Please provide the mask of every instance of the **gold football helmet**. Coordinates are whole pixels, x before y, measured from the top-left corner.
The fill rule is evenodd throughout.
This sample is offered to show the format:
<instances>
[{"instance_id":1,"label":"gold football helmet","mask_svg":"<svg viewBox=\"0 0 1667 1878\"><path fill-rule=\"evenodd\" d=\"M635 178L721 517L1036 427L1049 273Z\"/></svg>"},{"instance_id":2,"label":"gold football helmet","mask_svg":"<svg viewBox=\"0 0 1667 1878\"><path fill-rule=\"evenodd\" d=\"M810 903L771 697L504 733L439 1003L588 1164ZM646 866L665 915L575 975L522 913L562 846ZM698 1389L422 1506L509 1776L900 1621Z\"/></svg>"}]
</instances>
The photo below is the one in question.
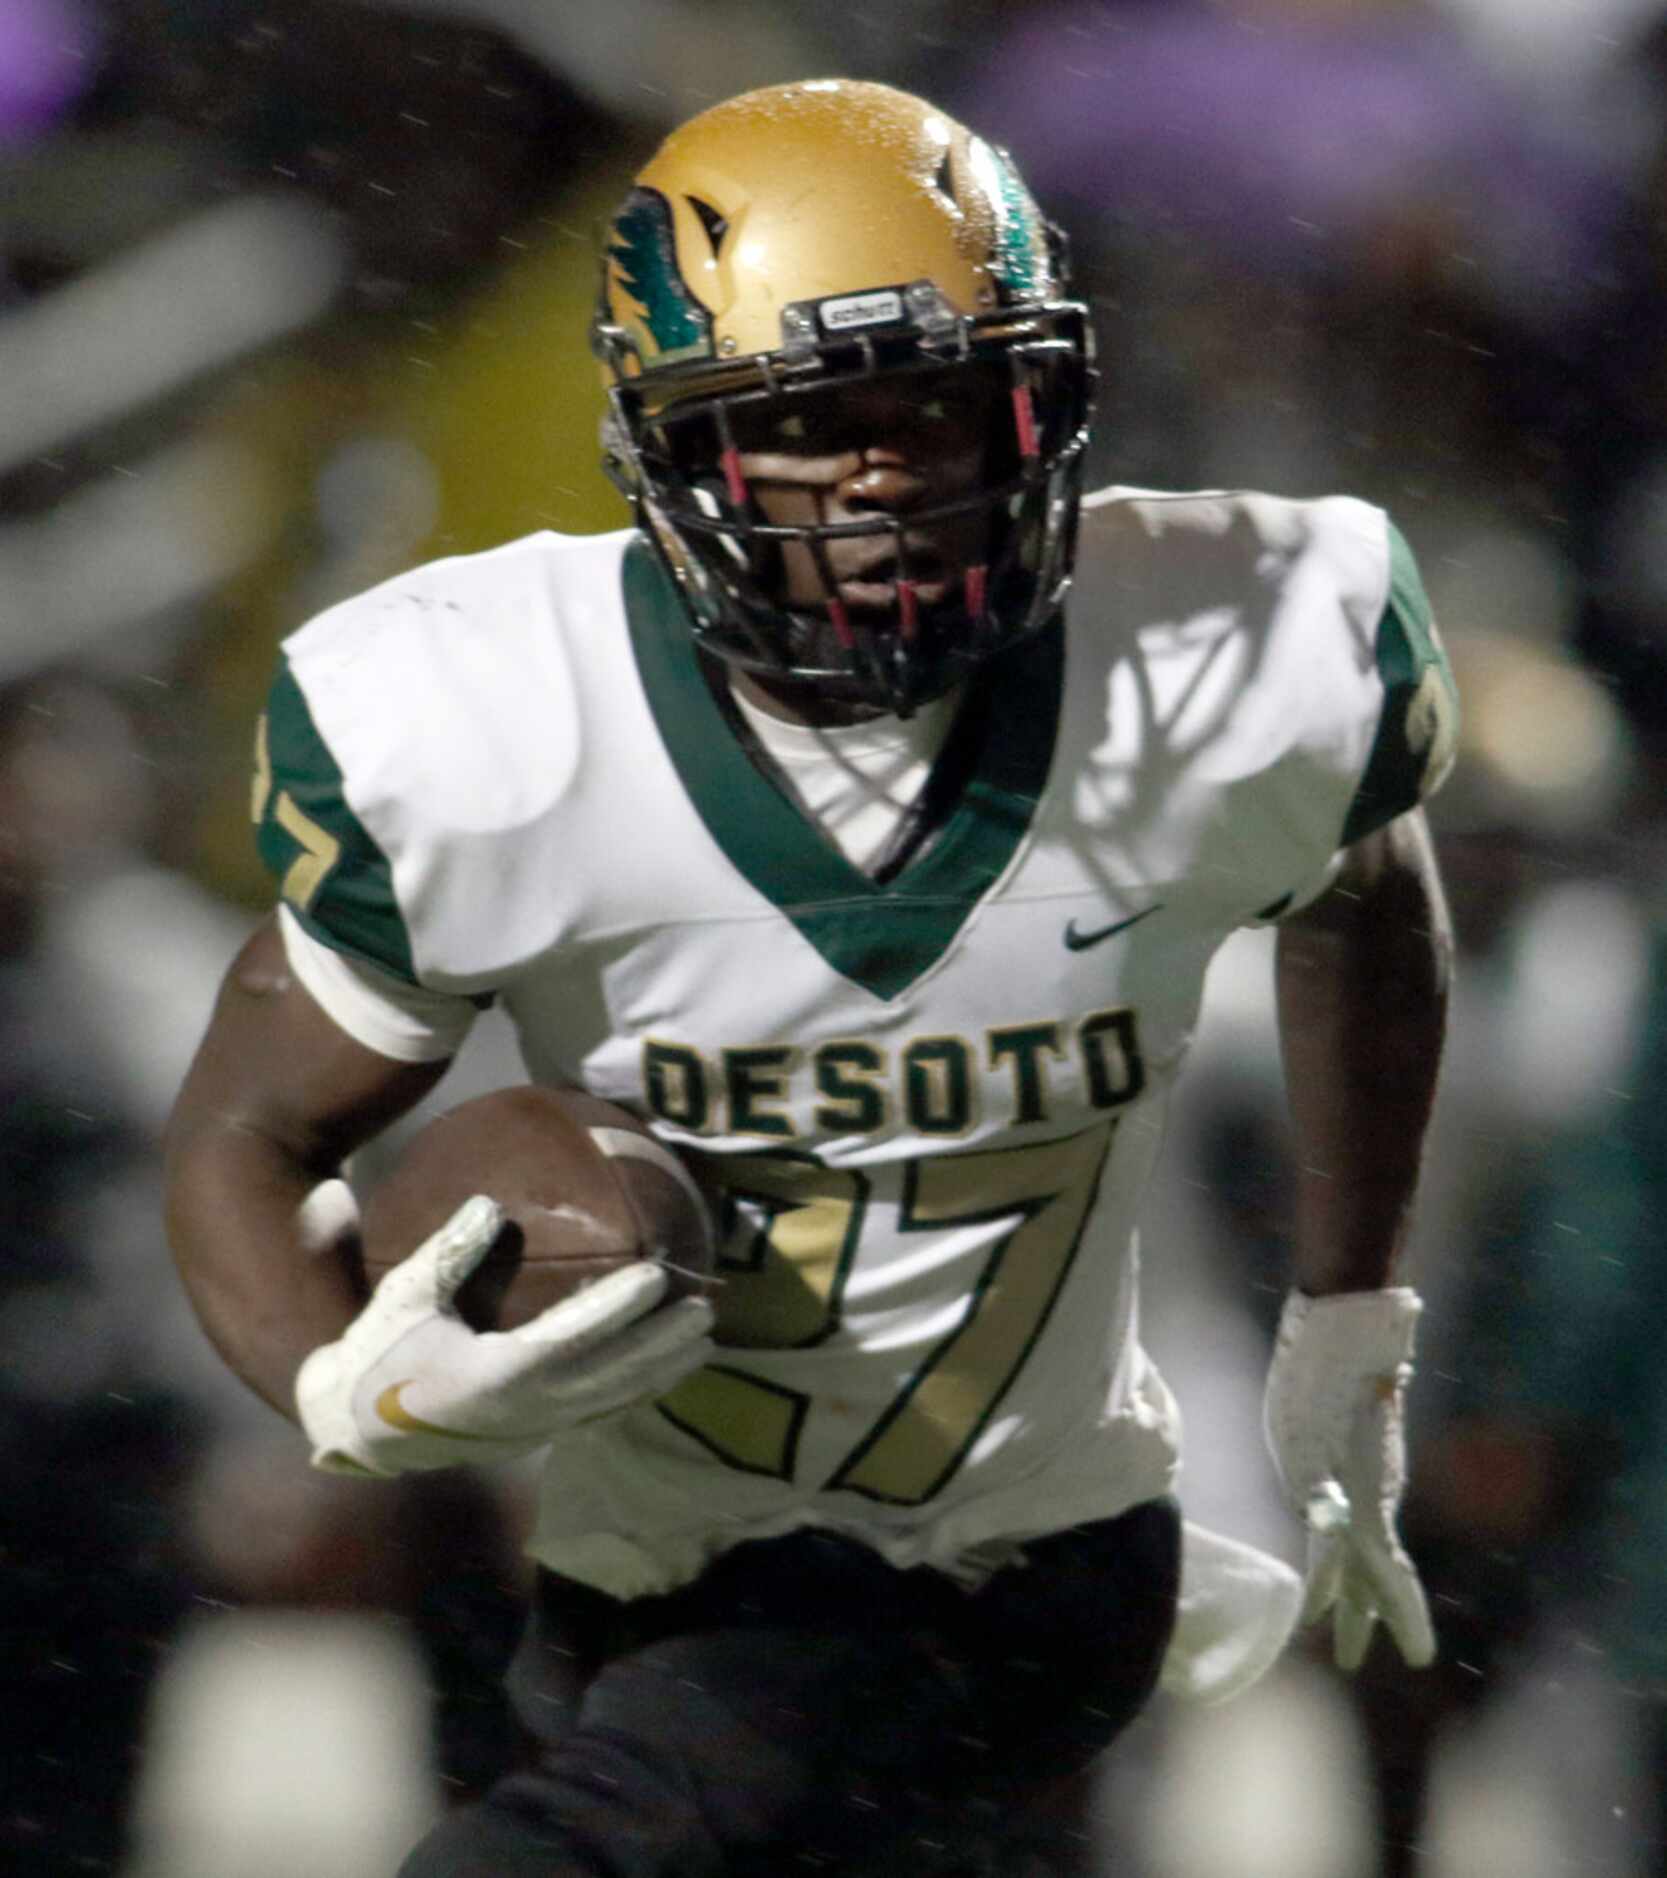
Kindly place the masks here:
<instances>
[{"instance_id":1,"label":"gold football helmet","mask_svg":"<svg viewBox=\"0 0 1667 1878\"><path fill-rule=\"evenodd\" d=\"M825 79L758 90L714 107L675 131L641 172L610 226L593 341L608 381L607 462L680 587L697 641L724 660L901 712L945 691L980 662L1037 632L1057 611L1069 582L1093 375L1086 309L1065 296L1064 242L1041 216L1008 157L921 99L878 84ZM770 523L749 487L743 458L762 435L827 437L856 385L896 385L902 412L950 409L982 425L976 487L932 506L832 522ZM832 543L865 536L885 565L884 604L853 611L830 564ZM789 551L820 569L821 600L785 600L780 569ZM919 568L920 543L937 529L960 565Z\"/></svg>"}]
</instances>

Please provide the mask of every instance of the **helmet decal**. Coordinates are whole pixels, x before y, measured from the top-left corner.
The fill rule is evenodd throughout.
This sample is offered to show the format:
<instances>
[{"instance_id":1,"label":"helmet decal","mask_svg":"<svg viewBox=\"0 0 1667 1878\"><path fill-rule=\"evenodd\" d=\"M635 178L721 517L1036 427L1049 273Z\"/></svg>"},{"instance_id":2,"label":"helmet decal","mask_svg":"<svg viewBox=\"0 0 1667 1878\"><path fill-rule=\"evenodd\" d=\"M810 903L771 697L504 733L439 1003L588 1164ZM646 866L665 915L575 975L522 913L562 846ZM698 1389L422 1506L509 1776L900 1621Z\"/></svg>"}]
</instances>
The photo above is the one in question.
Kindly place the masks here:
<instances>
[{"instance_id":1,"label":"helmet decal","mask_svg":"<svg viewBox=\"0 0 1667 1878\"><path fill-rule=\"evenodd\" d=\"M621 285L640 311L642 332L650 343L644 350L645 367L713 356L710 313L691 295L678 266L670 205L658 191L638 185L631 191L615 220L608 252L618 271Z\"/></svg>"},{"instance_id":2,"label":"helmet decal","mask_svg":"<svg viewBox=\"0 0 1667 1878\"><path fill-rule=\"evenodd\" d=\"M968 154L970 165L989 199L997 217L996 243L990 269L1010 295L1022 299L1048 291L1047 248L1039 215L1031 197L1004 153L977 136L969 139Z\"/></svg>"}]
</instances>

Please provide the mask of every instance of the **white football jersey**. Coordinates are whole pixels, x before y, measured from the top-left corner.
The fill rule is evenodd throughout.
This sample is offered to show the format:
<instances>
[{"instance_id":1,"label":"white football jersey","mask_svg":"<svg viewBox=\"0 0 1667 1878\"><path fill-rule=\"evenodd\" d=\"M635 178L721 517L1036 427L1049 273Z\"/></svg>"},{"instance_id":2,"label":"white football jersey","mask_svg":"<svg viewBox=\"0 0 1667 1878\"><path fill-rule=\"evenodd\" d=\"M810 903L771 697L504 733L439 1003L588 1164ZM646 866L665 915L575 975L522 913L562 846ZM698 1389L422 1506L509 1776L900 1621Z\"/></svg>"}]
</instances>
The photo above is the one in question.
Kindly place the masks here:
<instances>
[{"instance_id":1,"label":"white football jersey","mask_svg":"<svg viewBox=\"0 0 1667 1878\"><path fill-rule=\"evenodd\" d=\"M898 1563L970 1570L992 1545L1121 1511L1170 1488L1177 1460L1177 1410L1137 1341L1135 1217L1215 948L1240 924L1278 917L1323 886L1337 849L1414 805L1441 776L1453 748L1452 686L1410 555L1382 512L1354 500L1108 490L1087 500L1067 617L998 668L957 805L930 845L891 879L856 867L745 751L708 688L668 575L635 533L576 539L546 534L414 571L322 615L288 639L260 738L255 806L262 849L280 880L302 976L346 1028L391 1054L446 1054L474 1002L499 1001L515 1024L532 1079L577 1084L641 1114L723 1194L717 1358L664 1399L561 1438L550 1453L535 1555L622 1596L668 1589L726 1545L812 1522L858 1535Z\"/></svg>"}]
</instances>

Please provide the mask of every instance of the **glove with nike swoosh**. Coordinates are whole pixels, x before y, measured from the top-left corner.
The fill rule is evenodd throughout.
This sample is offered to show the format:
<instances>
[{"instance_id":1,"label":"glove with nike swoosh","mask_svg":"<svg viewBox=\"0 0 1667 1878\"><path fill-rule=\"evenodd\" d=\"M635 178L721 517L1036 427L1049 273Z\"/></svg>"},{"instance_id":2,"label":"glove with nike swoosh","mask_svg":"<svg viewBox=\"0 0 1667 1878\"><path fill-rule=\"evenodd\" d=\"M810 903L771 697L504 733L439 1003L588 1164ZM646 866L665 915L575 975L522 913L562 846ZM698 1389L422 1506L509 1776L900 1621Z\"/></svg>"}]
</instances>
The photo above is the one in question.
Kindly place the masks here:
<instances>
[{"instance_id":1,"label":"glove with nike swoosh","mask_svg":"<svg viewBox=\"0 0 1667 1878\"><path fill-rule=\"evenodd\" d=\"M1346 1671L1361 1666L1380 1618L1410 1666L1422 1667L1434 1660L1436 1646L1423 1587L1396 1531L1396 1517L1405 1482L1404 1394L1411 1375L1416 1324L1423 1306L1416 1290L1398 1287L1314 1297L1295 1290L1286 1299L1266 1388L1264 1427L1290 1505L1308 1527L1308 1549L1303 1624L1333 1617L1335 1658Z\"/></svg>"},{"instance_id":2,"label":"glove with nike swoosh","mask_svg":"<svg viewBox=\"0 0 1667 1878\"><path fill-rule=\"evenodd\" d=\"M646 1260L623 1266L511 1331L476 1333L454 1311L454 1297L498 1235L504 1210L492 1199L478 1195L387 1275L340 1338L311 1352L298 1371L295 1394L301 1424L313 1443L312 1464L324 1471L379 1476L516 1457L536 1450L560 1431L666 1392L711 1355L712 1308L703 1298L680 1299L658 1311L669 1281L665 1268Z\"/></svg>"}]
</instances>

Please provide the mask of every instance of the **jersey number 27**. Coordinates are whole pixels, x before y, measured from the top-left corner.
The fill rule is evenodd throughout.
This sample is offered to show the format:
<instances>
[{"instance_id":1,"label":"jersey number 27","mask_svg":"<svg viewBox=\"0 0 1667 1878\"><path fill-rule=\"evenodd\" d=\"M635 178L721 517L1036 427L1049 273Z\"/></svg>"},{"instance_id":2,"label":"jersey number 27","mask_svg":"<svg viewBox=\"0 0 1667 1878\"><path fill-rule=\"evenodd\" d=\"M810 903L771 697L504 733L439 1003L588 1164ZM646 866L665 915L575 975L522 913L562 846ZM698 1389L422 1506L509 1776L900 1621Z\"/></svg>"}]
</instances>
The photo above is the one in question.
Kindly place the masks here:
<instances>
[{"instance_id":1,"label":"jersey number 27","mask_svg":"<svg viewBox=\"0 0 1667 1878\"><path fill-rule=\"evenodd\" d=\"M906 1164L898 1224L900 1232L937 1232L958 1224L1010 1219L1010 1229L995 1240L959 1320L911 1372L886 1408L842 1461L825 1486L904 1506L928 1501L953 1476L1020 1370L1044 1327L1075 1254L1116 1122L1110 1119L1078 1134L1042 1145L935 1156ZM707 1163L711 1176L766 1224L725 1261L718 1311L718 1340L731 1347L790 1348L820 1344L840 1330L843 1291L863 1236L870 1184L860 1169L838 1169L783 1152ZM662 1413L733 1467L791 1480L810 1397L719 1362L697 1371L658 1403Z\"/></svg>"}]
</instances>

